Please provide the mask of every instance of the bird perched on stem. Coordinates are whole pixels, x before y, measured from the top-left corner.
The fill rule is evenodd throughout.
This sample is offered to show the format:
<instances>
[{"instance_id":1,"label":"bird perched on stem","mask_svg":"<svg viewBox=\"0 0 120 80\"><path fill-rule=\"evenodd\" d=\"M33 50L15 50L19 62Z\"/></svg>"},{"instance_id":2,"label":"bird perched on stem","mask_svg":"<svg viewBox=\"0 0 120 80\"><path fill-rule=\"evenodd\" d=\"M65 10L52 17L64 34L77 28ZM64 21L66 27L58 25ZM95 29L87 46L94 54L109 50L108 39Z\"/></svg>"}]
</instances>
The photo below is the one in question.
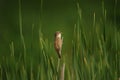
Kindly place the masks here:
<instances>
[{"instance_id":1,"label":"bird perched on stem","mask_svg":"<svg viewBox=\"0 0 120 80\"><path fill-rule=\"evenodd\" d=\"M60 31L56 31L55 36L54 43L54 47L57 53L59 58L61 58L61 53L63 41L63 37L61 37L61 33L62 34Z\"/></svg>"}]
</instances>

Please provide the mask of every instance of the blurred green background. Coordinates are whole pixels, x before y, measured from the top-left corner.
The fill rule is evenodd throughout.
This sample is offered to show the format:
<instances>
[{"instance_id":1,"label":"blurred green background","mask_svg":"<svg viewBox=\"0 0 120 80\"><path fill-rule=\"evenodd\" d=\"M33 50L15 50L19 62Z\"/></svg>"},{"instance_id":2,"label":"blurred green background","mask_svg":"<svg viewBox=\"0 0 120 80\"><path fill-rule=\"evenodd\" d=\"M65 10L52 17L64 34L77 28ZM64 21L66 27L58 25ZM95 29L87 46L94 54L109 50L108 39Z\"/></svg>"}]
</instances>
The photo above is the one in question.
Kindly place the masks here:
<instances>
[{"instance_id":1,"label":"blurred green background","mask_svg":"<svg viewBox=\"0 0 120 80\"><path fill-rule=\"evenodd\" d=\"M21 4L22 16L22 20L23 34L24 36L27 49L27 51L30 51L32 42L34 44L33 48L36 49L36 53L39 49L38 45L39 37L39 29L41 28L42 33L43 31L43 36L44 38L49 40L49 42L53 45L55 31L59 31L63 32L64 42L63 50L65 53L69 53L71 49L72 40L73 36L73 29L78 20L78 12L76 3L79 2L81 11L82 11L82 17L84 24L89 28L87 29L91 28L93 21L93 15L95 12L96 16L96 22L100 22L100 20L102 16L102 2L104 2L104 5L107 12L107 19L108 23L113 23L114 25L114 21L115 19L119 30L120 24L120 0L22 0ZM12 40L14 43L16 52L20 51L21 47L20 38L19 19L19 5L18 0L0 0L0 56L10 52L9 49L9 45ZM117 4L115 8L115 5L115 1L117 1ZM114 8L116 9L116 13L114 13ZM115 18L116 15L116 20ZM33 31L32 29L33 27Z\"/></svg>"}]
</instances>

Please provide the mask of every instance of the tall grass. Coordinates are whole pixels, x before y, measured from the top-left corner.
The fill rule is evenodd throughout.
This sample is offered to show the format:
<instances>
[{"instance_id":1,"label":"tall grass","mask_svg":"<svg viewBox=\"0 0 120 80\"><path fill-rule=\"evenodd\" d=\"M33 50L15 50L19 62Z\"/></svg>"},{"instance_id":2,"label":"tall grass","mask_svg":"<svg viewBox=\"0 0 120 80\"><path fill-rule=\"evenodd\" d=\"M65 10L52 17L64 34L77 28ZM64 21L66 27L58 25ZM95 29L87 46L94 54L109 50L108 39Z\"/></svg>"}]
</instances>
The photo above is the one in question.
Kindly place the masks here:
<instances>
[{"instance_id":1,"label":"tall grass","mask_svg":"<svg viewBox=\"0 0 120 80\"><path fill-rule=\"evenodd\" d=\"M0 64L0 80L65 80L113 80L117 80L120 76L120 32L112 25L107 23L106 12L104 8L104 4L103 2L102 10L103 12L102 21L98 22L96 22L96 16L94 11L93 16L93 26L87 27L83 24L82 16L82 12L80 8L79 3L77 3L78 13L78 22L75 23L74 30L73 39L71 45L72 43L72 55L72 59L71 59L67 56L63 56L60 63L60 67L58 69L57 66L57 60L58 58L54 50L54 49L53 45L48 41L50 40L45 39L41 29L39 29L39 38L38 43L39 47L39 51L37 54L33 46L35 44L31 44L31 56L29 56L30 54L25 50L27 49L24 38L22 30L22 23L21 4L21 0L19 0L19 17L20 29L20 33L22 48L21 52L15 52L16 47L13 41L10 44L10 55L8 56L3 56L1 60L2 60ZM32 39L34 32L33 34L34 24L32 27ZM68 58L71 63L72 64L68 64ZM19 53L20 53L19 56L15 55ZM36 55L37 56L32 56L32 55Z\"/></svg>"},{"instance_id":2,"label":"tall grass","mask_svg":"<svg viewBox=\"0 0 120 80\"><path fill-rule=\"evenodd\" d=\"M22 21L22 17L21 4L21 0L19 0L19 23L20 31L20 35L22 46L24 50L23 51L24 57L23 55L24 59L24 63L25 62L26 50L26 46L23 34Z\"/></svg>"}]
</instances>

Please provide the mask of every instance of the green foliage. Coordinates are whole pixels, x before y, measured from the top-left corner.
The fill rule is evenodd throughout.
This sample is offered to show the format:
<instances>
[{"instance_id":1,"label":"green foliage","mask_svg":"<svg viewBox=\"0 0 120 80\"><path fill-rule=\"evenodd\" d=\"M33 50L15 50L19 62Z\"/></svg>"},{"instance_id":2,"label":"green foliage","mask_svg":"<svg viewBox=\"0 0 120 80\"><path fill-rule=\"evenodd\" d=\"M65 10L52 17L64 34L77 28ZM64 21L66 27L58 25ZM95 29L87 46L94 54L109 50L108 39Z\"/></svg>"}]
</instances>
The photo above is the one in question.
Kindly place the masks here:
<instances>
[{"instance_id":1,"label":"green foliage","mask_svg":"<svg viewBox=\"0 0 120 80\"><path fill-rule=\"evenodd\" d=\"M87 27L84 24L82 18L82 12L80 8L78 3L77 2L78 13L78 17L79 17L78 21L75 25L74 27L74 31L72 43L71 58L67 56L62 56L62 58L60 64L60 68L62 65L62 63L65 63L65 74L64 76L65 80L117 80L120 76L120 32L115 28L117 27L110 24L108 25L107 21L106 20L106 11L102 5L103 10L103 14L102 21L100 22L96 22L95 12L93 18L93 26ZM22 32L22 21L21 8L19 8L20 30L21 43L23 48L20 52L16 52L13 40L10 44L10 52L9 56L3 56L0 62L0 80L55 80L60 78L59 71L57 71L57 58L58 58L54 50L54 48L52 44L46 39L44 39L44 38L40 28L39 31L39 38L38 42L39 46L39 50L37 53L33 47L34 44L31 45L31 50L30 54L26 49L27 49ZM33 24L32 33L32 39L33 37L33 32L34 26ZM20 0L19 1L19 6L21 6ZM68 60L71 62L69 65ZM16 54L20 53L19 54L19 55Z\"/></svg>"}]
</instances>

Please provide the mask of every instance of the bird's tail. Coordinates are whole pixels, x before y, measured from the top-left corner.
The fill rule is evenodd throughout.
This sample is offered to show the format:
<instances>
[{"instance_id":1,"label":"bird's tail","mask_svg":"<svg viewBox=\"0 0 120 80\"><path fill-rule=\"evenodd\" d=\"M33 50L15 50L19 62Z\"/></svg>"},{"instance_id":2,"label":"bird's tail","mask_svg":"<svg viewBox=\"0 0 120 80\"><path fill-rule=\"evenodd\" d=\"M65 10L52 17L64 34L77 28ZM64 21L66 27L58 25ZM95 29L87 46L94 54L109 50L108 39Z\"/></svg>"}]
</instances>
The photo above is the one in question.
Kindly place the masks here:
<instances>
[{"instance_id":1,"label":"bird's tail","mask_svg":"<svg viewBox=\"0 0 120 80\"><path fill-rule=\"evenodd\" d=\"M58 54L59 59L61 59L61 51L59 51Z\"/></svg>"}]
</instances>

